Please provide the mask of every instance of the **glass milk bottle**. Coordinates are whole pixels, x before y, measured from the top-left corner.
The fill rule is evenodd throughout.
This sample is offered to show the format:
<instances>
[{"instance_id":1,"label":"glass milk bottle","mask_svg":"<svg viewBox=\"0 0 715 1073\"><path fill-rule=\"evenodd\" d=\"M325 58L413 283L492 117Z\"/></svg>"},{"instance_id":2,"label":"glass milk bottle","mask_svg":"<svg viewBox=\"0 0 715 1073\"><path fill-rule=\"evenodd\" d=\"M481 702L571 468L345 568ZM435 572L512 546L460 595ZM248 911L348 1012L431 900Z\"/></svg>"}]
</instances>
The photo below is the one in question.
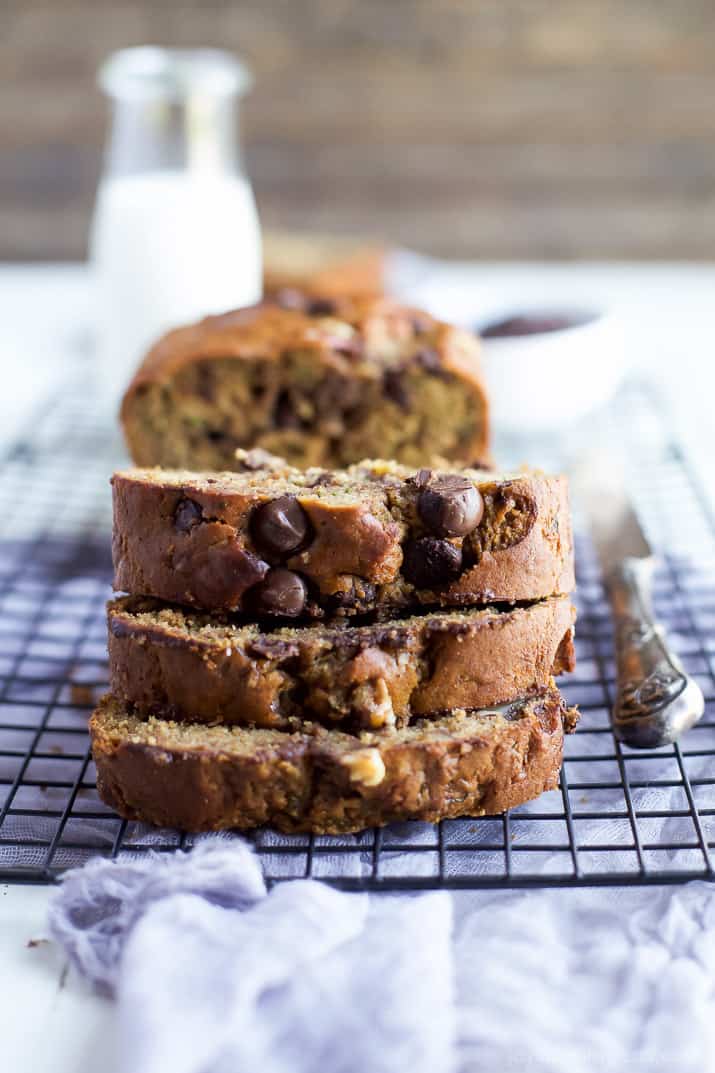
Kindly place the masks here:
<instances>
[{"instance_id":1,"label":"glass milk bottle","mask_svg":"<svg viewBox=\"0 0 715 1073\"><path fill-rule=\"evenodd\" d=\"M238 101L251 85L250 73L235 57L218 50L179 50L145 47L122 50L112 55L99 72L99 84L112 101L112 121L93 219L90 247L96 286L96 336L100 379L106 394L118 398L148 346L165 330L208 314L255 303L262 295L261 238L253 192L242 168L237 118Z\"/></svg>"}]
</instances>

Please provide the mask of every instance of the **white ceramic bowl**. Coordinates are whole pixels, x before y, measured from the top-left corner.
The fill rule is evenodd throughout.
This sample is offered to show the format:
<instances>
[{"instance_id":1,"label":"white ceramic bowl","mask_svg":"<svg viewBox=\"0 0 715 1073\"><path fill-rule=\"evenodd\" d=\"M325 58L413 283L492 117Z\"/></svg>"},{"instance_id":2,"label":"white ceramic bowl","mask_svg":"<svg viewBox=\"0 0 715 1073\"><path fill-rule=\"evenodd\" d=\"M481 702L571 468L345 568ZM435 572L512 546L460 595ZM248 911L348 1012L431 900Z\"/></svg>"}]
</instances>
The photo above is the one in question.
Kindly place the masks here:
<instances>
[{"instance_id":1,"label":"white ceramic bowl","mask_svg":"<svg viewBox=\"0 0 715 1073\"><path fill-rule=\"evenodd\" d=\"M490 325L512 316L581 318L580 322L561 328L529 334L488 337L482 340L482 361L490 398L494 430L529 432L557 428L583 417L590 411L608 400L619 386L627 367L626 350L619 320L614 314L601 311L535 308L519 308L488 319Z\"/></svg>"}]
</instances>

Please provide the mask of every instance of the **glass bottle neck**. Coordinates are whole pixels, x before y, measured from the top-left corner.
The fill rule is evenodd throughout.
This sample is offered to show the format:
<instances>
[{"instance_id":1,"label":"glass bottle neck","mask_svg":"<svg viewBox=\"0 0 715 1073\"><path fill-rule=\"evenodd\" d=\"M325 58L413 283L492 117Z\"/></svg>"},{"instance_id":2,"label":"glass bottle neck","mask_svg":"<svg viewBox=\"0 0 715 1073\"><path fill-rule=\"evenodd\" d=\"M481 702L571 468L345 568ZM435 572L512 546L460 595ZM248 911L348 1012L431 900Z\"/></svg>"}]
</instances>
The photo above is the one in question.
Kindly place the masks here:
<instances>
[{"instance_id":1,"label":"glass bottle neck","mask_svg":"<svg viewBox=\"0 0 715 1073\"><path fill-rule=\"evenodd\" d=\"M220 173L240 173L243 169L238 126L237 103L234 98L207 98L196 95L180 100L157 98L147 100L121 99L113 101L113 117L105 160L105 172L116 176L161 170L187 170Z\"/></svg>"},{"instance_id":2,"label":"glass bottle neck","mask_svg":"<svg viewBox=\"0 0 715 1073\"><path fill-rule=\"evenodd\" d=\"M104 171L114 176L161 170L188 170L209 173L241 173L242 167L238 122L238 103L251 84L251 75L239 59L219 50L182 50L151 48L121 50L109 57L99 74L100 85L111 99L113 112Z\"/></svg>"}]
</instances>

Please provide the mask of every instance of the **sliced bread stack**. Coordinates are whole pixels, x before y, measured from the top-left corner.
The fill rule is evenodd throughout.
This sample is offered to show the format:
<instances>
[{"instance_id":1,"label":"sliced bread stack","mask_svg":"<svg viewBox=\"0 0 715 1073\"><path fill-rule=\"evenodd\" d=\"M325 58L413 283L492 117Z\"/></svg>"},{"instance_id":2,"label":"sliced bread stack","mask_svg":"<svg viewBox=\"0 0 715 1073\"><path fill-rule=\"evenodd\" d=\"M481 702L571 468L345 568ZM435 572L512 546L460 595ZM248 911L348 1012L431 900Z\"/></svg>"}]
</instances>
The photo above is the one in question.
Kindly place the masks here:
<instances>
[{"instance_id":1,"label":"sliced bread stack","mask_svg":"<svg viewBox=\"0 0 715 1073\"><path fill-rule=\"evenodd\" d=\"M558 693L552 677L573 667L573 550L565 479L534 473L504 474L447 465L419 469L394 462L367 461L341 469L296 469L261 451L238 452L234 472L205 473L137 468L113 476L115 588L125 594L108 605L111 691L90 720L100 794L124 817L195 831L268 824L284 831L349 832L397 820L475 816L500 812L557 786L564 734L577 719Z\"/></svg>"}]
</instances>

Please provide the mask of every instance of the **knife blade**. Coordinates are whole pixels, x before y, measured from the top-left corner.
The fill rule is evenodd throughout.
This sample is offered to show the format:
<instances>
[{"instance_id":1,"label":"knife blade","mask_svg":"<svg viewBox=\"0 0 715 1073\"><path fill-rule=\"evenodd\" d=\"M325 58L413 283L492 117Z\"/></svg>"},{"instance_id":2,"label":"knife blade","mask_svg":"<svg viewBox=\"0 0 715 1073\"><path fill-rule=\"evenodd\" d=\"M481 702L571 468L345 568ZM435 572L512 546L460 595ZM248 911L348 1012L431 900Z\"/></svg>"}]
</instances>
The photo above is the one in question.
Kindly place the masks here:
<instances>
[{"instance_id":1,"label":"knife blade","mask_svg":"<svg viewBox=\"0 0 715 1073\"><path fill-rule=\"evenodd\" d=\"M613 730L617 739L633 748L650 749L671 743L700 719L705 711L703 694L696 682L688 676L670 646L664 626L655 617L652 599L652 584L657 558L642 528L628 492L622 466L604 452L589 456L575 469L572 482L576 502L585 512L603 573L604 586L613 618L616 671L616 690L611 714Z\"/></svg>"}]
</instances>

